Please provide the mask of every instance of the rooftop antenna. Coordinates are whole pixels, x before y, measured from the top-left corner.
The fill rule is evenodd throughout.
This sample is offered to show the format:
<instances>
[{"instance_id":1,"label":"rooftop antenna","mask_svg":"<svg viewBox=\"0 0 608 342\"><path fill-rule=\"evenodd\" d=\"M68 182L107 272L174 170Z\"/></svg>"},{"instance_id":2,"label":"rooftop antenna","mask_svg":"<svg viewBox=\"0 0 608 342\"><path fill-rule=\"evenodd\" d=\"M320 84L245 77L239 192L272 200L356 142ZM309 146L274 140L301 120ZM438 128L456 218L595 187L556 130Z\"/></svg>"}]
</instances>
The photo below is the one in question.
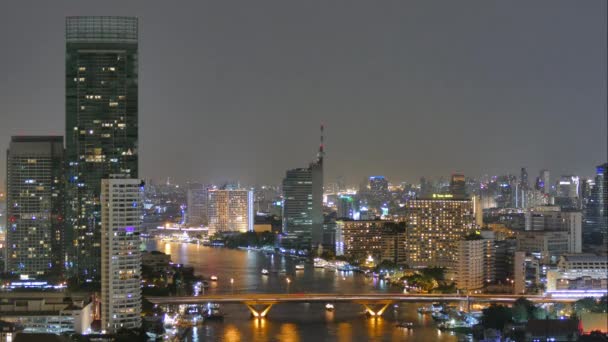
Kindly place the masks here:
<instances>
[{"instance_id":1,"label":"rooftop antenna","mask_svg":"<svg viewBox=\"0 0 608 342\"><path fill-rule=\"evenodd\" d=\"M321 123L320 128L320 143L318 155L318 160L321 164L322 163L324 155L324 125L325 124Z\"/></svg>"}]
</instances>

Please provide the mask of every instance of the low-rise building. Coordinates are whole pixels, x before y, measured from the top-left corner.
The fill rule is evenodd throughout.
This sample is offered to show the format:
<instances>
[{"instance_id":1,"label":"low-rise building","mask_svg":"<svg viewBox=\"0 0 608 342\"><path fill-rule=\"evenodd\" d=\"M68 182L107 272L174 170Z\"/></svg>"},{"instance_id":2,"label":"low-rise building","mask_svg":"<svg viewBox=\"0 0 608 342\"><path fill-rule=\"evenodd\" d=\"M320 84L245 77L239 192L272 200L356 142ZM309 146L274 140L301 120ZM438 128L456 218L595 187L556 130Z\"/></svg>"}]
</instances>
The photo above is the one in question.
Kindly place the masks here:
<instances>
[{"instance_id":1,"label":"low-rise building","mask_svg":"<svg viewBox=\"0 0 608 342\"><path fill-rule=\"evenodd\" d=\"M148 252L143 252L141 260L142 260L142 267L148 268L151 272L159 272L163 273L168 271L170 268L170 264L171 260L170 255L163 253L159 251L152 251Z\"/></svg>"},{"instance_id":2,"label":"low-rise building","mask_svg":"<svg viewBox=\"0 0 608 342\"><path fill-rule=\"evenodd\" d=\"M90 327L93 320L93 303L87 295L74 296L67 298L64 292L41 292L6 292L0 293L0 315L3 321L15 324L18 326L23 327L23 331L27 333L51 333L60 334L64 332L68 332L85 333Z\"/></svg>"},{"instance_id":3,"label":"low-rise building","mask_svg":"<svg viewBox=\"0 0 608 342\"><path fill-rule=\"evenodd\" d=\"M582 332L579 321L575 319L562 320L560 319L530 319L527 323L525 330L526 332L526 336L525 341L535 342L536 341L577 341Z\"/></svg>"},{"instance_id":4,"label":"low-rise building","mask_svg":"<svg viewBox=\"0 0 608 342\"><path fill-rule=\"evenodd\" d=\"M561 256L556 268L547 271L547 293L555 297L580 297L593 296L597 297L608 293L608 261L606 256L600 256L592 254L567 254Z\"/></svg>"}]
</instances>

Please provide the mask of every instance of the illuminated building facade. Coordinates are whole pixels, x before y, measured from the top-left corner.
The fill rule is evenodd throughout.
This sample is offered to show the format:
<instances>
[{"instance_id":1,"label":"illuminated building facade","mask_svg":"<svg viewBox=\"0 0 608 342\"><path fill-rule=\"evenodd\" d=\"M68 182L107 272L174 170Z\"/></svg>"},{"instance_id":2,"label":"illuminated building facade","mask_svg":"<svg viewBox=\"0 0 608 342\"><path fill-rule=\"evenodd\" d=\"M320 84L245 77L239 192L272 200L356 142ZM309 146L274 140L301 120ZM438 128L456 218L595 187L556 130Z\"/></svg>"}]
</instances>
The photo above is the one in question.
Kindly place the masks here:
<instances>
[{"instance_id":1,"label":"illuminated building facade","mask_svg":"<svg viewBox=\"0 0 608 342\"><path fill-rule=\"evenodd\" d=\"M458 241L473 231L475 227L475 219L472 200L451 199L451 195L443 195L435 194L432 199L420 199L407 201L405 207L406 212L404 219L407 224L407 241L406 246L407 264L411 267L452 267L456 259Z\"/></svg>"},{"instance_id":2,"label":"illuminated building facade","mask_svg":"<svg viewBox=\"0 0 608 342\"><path fill-rule=\"evenodd\" d=\"M336 223L336 255L342 255L362 261L371 256L378 262L384 260L388 260L397 263L405 262L405 224L391 221L375 220L338 220Z\"/></svg>"},{"instance_id":3,"label":"illuminated building facade","mask_svg":"<svg viewBox=\"0 0 608 342\"><path fill-rule=\"evenodd\" d=\"M211 234L217 232L246 232L254 230L254 215L253 208L254 206L253 191L245 190L209 190L208 195L208 210L209 230Z\"/></svg>"},{"instance_id":4,"label":"illuminated building facade","mask_svg":"<svg viewBox=\"0 0 608 342\"><path fill-rule=\"evenodd\" d=\"M134 178L138 178L138 19L133 17L66 17L66 150L69 199L69 238L72 246L70 267L75 271L91 277L99 277L100 257L101 210L100 205L101 179L106 178L111 174L124 174Z\"/></svg>"},{"instance_id":5,"label":"illuminated building facade","mask_svg":"<svg viewBox=\"0 0 608 342\"><path fill-rule=\"evenodd\" d=\"M102 179L101 190L101 217L102 221L101 238L101 249L102 253L101 268L102 300L102 329L108 332L115 332L121 328L132 329L139 328L141 324L141 290L140 286L141 276L140 229L141 224L143 189L142 183L139 179L123 178Z\"/></svg>"},{"instance_id":6,"label":"illuminated building facade","mask_svg":"<svg viewBox=\"0 0 608 342\"><path fill-rule=\"evenodd\" d=\"M475 239L469 238L458 241L456 261L453 270L455 274L455 282L458 289L469 290L477 290L484 287L486 279L486 266L490 265L491 259L488 253L493 245L493 240L480 238Z\"/></svg>"},{"instance_id":7,"label":"illuminated building facade","mask_svg":"<svg viewBox=\"0 0 608 342\"><path fill-rule=\"evenodd\" d=\"M594 180L594 185L591 191L586 209L585 226L585 233L589 235L594 235L598 237L602 237L604 246L608 244L608 163L605 163L596 167L596 176Z\"/></svg>"},{"instance_id":8,"label":"illuminated building facade","mask_svg":"<svg viewBox=\"0 0 608 342\"><path fill-rule=\"evenodd\" d=\"M64 215L64 194L63 171L64 159L63 136L17 136L12 138L7 153L7 215L5 271L25 275L42 275L53 270L60 271L64 257L63 251Z\"/></svg>"},{"instance_id":9,"label":"illuminated building facade","mask_svg":"<svg viewBox=\"0 0 608 342\"><path fill-rule=\"evenodd\" d=\"M355 209L353 196L347 195L340 195L337 199L337 218L346 218L351 219L353 218Z\"/></svg>"}]
</instances>

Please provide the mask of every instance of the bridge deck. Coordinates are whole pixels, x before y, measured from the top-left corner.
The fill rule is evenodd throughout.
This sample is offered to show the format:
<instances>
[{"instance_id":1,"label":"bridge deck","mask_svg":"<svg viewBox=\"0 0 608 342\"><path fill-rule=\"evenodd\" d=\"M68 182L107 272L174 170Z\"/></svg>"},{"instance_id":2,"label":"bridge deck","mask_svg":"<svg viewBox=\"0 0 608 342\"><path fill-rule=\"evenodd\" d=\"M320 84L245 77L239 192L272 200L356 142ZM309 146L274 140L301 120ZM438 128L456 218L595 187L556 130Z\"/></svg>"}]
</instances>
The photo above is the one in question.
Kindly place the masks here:
<instances>
[{"instance_id":1,"label":"bridge deck","mask_svg":"<svg viewBox=\"0 0 608 342\"><path fill-rule=\"evenodd\" d=\"M145 296L147 300L155 304L201 304L210 302L217 303L258 303L262 304L277 303L347 302L360 303L403 302L435 302L440 301L454 302L467 301L476 302L511 303L522 296L516 295L498 295L480 294L467 296L457 295L427 294L324 294L302 293L294 293L292 294L234 294L214 295L192 296L173 296L161 297ZM552 298L540 296L525 296L525 298L533 302L538 303L573 302L575 299L561 298Z\"/></svg>"}]
</instances>

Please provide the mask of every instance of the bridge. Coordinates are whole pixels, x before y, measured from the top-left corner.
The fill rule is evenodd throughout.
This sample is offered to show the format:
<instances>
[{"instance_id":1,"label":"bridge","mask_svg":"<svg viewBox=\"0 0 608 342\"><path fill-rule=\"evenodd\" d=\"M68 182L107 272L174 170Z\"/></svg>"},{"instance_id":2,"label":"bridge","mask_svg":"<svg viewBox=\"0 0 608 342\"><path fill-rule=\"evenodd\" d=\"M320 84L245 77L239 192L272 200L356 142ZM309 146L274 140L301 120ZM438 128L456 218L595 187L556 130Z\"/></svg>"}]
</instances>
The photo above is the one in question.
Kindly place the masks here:
<instances>
[{"instance_id":1,"label":"bridge","mask_svg":"<svg viewBox=\"0 0 608 342\"><path fill-rule=\"evenodd\" d=\"M404 302L468 302L491 303L512 303L523 296L515 295L475 294L471 295L437 294L402 294L398 293L378 294L328 294L295 293L291 294L229 294L196 296L156 297L146 296L147 300L154 304L161 305L200 304L212 303L225 304L245 304L254 317L261 318L265 317L274 304L282 303L354 303L363 305L370 316L381 316L388 306L393 303ZM576 301L571 298L553 298L542 296L526 296L525 298L535 303L566 303Z\"/></svg>"}]
</instances>

